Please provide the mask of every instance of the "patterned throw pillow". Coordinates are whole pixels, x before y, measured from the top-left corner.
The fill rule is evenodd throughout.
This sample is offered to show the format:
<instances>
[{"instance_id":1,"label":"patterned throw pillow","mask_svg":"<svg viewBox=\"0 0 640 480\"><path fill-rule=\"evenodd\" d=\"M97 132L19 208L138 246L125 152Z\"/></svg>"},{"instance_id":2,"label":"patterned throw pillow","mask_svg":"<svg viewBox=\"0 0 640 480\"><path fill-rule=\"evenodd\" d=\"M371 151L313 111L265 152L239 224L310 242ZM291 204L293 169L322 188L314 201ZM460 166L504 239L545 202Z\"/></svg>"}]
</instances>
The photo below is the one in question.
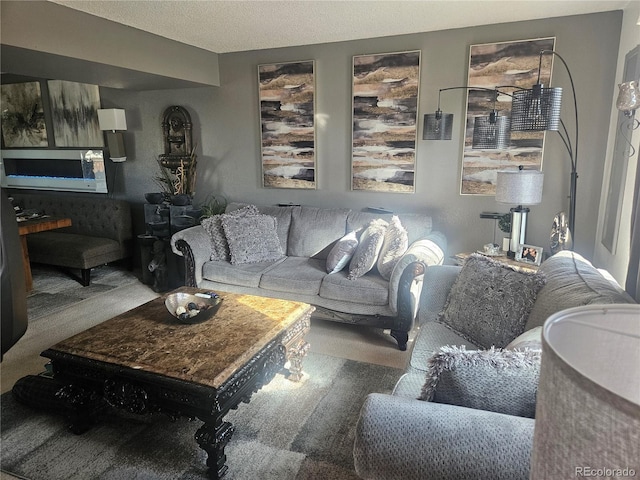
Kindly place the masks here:
<instances>
[{"instance_id":1,"label":"patterned throw pillow","mask_svg":"<svg viewBox=\"0 0 640 480\"><path fill-rule=\"evenodd\" d=\"M426 380L419 399L502 413L506 414L533 418L535 414L536 396L540 370L541 352L532 350L516 351L495 349L467 351L465 347L447 346L442 348L428 360Z\"/></svg>"},{"instance_id":2,"label":"patterned throw pillow","mask_svg":"<svg viewBox=\"0 0 640 480\"><path fill-rule=\"evenodd\" d=\"M283 255L282 248L277 233L277 222L275 218L267 215L246 215L244 216L226 216L222 218L222 224L229 247L231 259L231 263L235 265L240 264L279 260Z\"/></svg>"},{"instance_id":3,"label":"patterned throw pillow","mask_svg":"<svg viewBox=\"0 0 640 480\"><path fill-rule=\"evenodd\" d=\"M371 222L360 238L359 243L351 261L349 267L348 279L353 280L362 276L371 270L376 264L384 240L384 236L388 223L381 219L376 219Z\"/></svg>"},{"instance_id":4,"label":"patterned throw pillow","mask_svg":"<svg viewBox=\"0 0 640 480\"><path fill-rule=\"evenodd\" d=\"M250 215L256 215L259 213L257 207L253 205L249 205L231 212L212 216L202 220L201 225L208 234L211 242L211 253L210 260L214 260L229 261L230 255L228 243L222 225L222 220L225 216L236 217Z\"/></svg>"},{"instance_id":5,"label":"patterned throw pillow","mask_svg":"<svg viewBox=\"0 0 640 480\"><path fill-rule=\"evenodd\" d=\"M328 255L326 263L326 270L329 275L340 271L349 263L355 252L359 243L355 231L352 231L340 239L332 248Z\"/></svg>"},{"instance_id":6,"label":"patterned throw pillow","mask_svg":"<svg viewBox=\"0 0 640 480\"><path fill-rule=\"evenodd\" d=\"M524 331L526 321L535 301L538 292L546 282L542 273L519 272L506 265L475 253L466 260L449 293L445 307L438 320L448 326L473 343L484 348L496 347L503 348Z\"/></svg>"},{"instance_id":7,"label":"patterned throw pillow","mask_svg":"<svg viewBox=\"0 0 640 480\"><path fill-rule=\"evenodd\" d=\"M399 260L408 248L408 236L407 231L402 225L398 216L393 215L385 233L382 248L379 255L377 263L377 268L380 274L384 279L389 280L391 276L393 269Z\"/></svg>"}]
</instances>

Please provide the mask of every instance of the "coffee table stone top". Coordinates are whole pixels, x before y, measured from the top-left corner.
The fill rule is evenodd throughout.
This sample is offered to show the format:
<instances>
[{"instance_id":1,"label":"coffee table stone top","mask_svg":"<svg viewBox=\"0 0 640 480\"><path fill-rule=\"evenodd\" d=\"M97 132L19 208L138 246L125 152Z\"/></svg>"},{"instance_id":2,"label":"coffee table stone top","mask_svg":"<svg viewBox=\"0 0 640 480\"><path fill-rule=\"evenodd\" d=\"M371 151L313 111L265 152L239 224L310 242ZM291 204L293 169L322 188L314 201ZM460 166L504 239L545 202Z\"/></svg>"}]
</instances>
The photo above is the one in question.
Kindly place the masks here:
<instances>
[{"instance_id":1,"label":"coffee table stone top","mask_svg":"<svg viewBox=\"0 0 640 480\"><path fill-rule=\"evenodd\" d=\"M248 295L217 292L223 300L217 313L213 318L198 324L182 324L167 311L163 301L170 292L162 296L58 343L49 349L55 351L161 375L202 385L218 388L229 378L232 373L246 363L263 348L302 318L310 315L315 308L305 303ZM174 291L193 293L206 291L190 287L182 287Z\"/></svg>"}]
</instances>

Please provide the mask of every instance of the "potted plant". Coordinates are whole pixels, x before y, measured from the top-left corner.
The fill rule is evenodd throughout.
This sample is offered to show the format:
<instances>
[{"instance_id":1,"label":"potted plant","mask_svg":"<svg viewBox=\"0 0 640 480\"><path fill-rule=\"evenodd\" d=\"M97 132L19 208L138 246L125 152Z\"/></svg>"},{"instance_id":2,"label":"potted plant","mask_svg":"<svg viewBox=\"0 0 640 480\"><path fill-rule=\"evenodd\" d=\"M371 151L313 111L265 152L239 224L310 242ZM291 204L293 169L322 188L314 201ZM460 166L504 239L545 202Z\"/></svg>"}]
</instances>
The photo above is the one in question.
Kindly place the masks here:
<instances>
[{"instance_id":1,"label":"potted plant","mask_svg":"<svg viewBox=\"0 0 640 480\"><path fill-rule=\"evenodd\" d=\"M499 229L507 235L503 237L502 248L503 251L508 252L510 249L510 244L511 222L511 213L506 213L500 217L498 221L498 225Z\"/></svg>"},{"instance_id":2,"label":"potted plant","mask_svg":"<svg viewBox=\"0 0 640 480\"><path fill-rule=\"evenodd\" d=\"M202 212L200 219L210 217L219 214L224 213L227 204L227 200L223 196L219 196L213 193L210 193L200 207Z\"/></svg>"}]
</instances>

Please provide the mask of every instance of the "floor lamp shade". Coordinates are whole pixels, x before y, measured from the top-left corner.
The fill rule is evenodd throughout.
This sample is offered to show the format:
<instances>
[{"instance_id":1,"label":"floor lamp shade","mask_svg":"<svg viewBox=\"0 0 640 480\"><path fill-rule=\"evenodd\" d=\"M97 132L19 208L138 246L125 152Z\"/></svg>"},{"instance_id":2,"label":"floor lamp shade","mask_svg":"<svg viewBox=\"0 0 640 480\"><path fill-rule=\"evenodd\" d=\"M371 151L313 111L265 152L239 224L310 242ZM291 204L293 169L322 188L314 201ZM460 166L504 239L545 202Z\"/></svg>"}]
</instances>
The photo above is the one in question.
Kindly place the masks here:
<instances>
[{"instance_id":1,"label":"floor lamp shade","mask_svg":"<svg viewBox=\"0 0 640 480\"><path fill-rule=\"evenodd\" d=\"M510 144L510 121L509 117L503 116L496 116L492 122L490 116L477 116L474 120L474 127L472 141L472 148L477 149L508 149Z\"/></svg>"},{"instance_id":2,"label":"floor lamp shade","mask_svg":"<svg viewBox=\"0 0 640 480\"><path fill-rule=\"evenodd\" d=\"M550 480L585 477L610 478L635 477L640 474L640 305L594 305L572 308L554 314L546 321L543 330L543 352L537 400L530 478Z\"/></svg>"},{"instance_id":3,"label":"floor lamp shade","mask_svg":"<svg viewBox=\"0 0 640 480\"><path fill-rule=\"evenodd\" d=\"M516 131L542 131L547 130L558 131L560 127L560 114L562 95L562 88L557 87L553 88L547 87L538 84L529 90L519 90L514 92L512 97L511 118L511 130Z\"/></svg>"},{"instance_id":4,"label":"floor lamp shade","mask_svg":"<svg viewBox=\"0 0 640 480\"><path fill-rule=\"evenodd\" d=\"M451 140L452 136L453 114L440 112L439 111L434 114L424 114L423 131L423 140Z\"/></svg>"}]
</instances>

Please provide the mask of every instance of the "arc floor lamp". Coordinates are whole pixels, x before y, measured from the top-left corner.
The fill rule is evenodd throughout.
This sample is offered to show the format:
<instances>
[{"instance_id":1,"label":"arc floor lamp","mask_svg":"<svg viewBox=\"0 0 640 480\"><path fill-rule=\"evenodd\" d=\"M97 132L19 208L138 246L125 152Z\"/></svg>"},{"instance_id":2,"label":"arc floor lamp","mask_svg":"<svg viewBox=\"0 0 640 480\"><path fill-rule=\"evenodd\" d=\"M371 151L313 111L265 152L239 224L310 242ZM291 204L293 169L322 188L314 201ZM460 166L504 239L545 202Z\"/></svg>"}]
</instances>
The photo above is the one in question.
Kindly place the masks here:
<instances>
[{"instance_id":1,"label":"arc floor lamp","mask_svg":"<svg viewBox=\"0 0 640 480\"><path fill-rule=\"evenodd\" d=\"M552 50L541 50L539 56L538 74L536 84L530 89L517 88L512 94L499 90L510 86L500 86L495 88L495 100L500 93L512 97L510 121L500 120L506 116L499 116L494 108L488 117L478 117L483 119L476 126L474 122L474 141L477 132L481 136L480 129L482 124L491 126L484 138L494 138L498 136L501 140L483 144L479 142L471 148L491 148L504 149L509 148L509 136L503 131L557 131L569 155L570 163L570 182L568 230L575 240L575 215L576 207L578 144L578 113L574 82L569 67L561 55ZM575 118L575 128L573 139L560 116L562 93L562 87L546 87L540 83L540 78L543 55L556 55L566 68L569 77L572 93ZM477 90L493 90L479 87L449 87L439 90L438 108L434 114L425 114L424 119L423 140L450 140L453 121L453 114L440 111L440 92L456 89Z\"/></svg>"}]
</instances>

